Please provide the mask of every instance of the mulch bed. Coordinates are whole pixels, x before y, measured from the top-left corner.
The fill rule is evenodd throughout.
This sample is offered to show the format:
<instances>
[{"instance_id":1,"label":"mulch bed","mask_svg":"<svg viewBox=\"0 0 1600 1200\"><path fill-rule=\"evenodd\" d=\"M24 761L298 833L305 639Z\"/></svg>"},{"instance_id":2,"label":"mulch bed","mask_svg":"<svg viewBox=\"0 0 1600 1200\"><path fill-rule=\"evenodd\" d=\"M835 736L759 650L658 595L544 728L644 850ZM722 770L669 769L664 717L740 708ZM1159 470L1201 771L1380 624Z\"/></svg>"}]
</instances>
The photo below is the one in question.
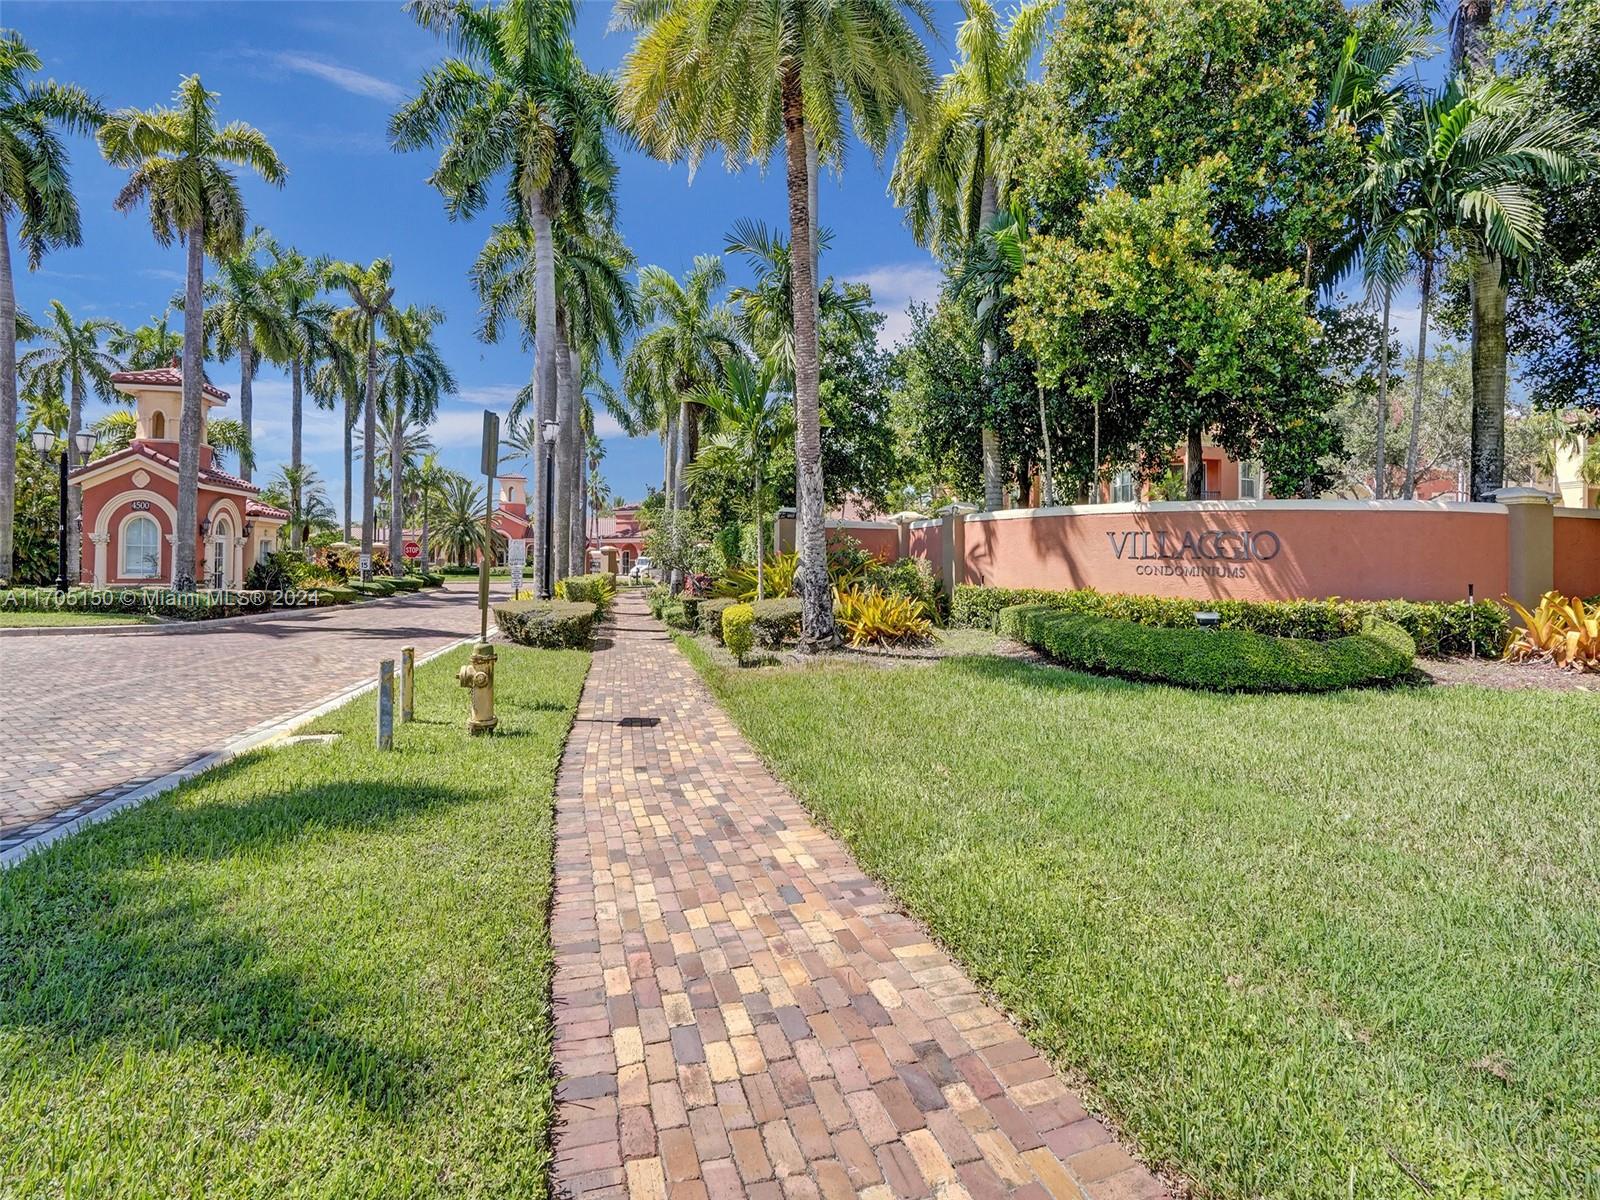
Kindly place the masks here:
<instances>
[{"instance_id":1,"label":"mulch bed","mask_svg":"<svg viewBox=\"0 0 1600 1200\"><path fill-rule=\"evenodd\" d=\"M1600 675L1562 669L1548 662L1531 662L1517 663L1494 659L1451 658L1447 659L1417 659L1418 669L1437 685L1469 685L1504 690L1546 690L1600 693Z\"/></svg>"}]
</instances>

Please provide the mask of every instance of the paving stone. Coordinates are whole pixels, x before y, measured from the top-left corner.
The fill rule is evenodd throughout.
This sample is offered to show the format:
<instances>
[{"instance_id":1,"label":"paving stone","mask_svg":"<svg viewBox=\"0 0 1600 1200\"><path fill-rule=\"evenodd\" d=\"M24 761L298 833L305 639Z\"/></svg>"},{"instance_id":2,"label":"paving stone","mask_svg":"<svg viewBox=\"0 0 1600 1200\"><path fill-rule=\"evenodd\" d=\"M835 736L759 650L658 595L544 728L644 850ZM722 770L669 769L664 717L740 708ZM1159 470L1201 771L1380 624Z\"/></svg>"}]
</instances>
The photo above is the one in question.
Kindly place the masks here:
<instances>
[{"instance_id":1,"label":"paving stone","mask_svg":"<svg viewBox=\"0 0 1600 1200\"><path fill-rule=\"evenodd\" d=\"M1127 1154L1005 1016L986 1005L967 976L871 882L761 763L635 593L625 592L590 672L558 778L555 906L551 924L556 951L557 1062L560 1080L555 1190L583 1194L590 1188L668 1200L862 1198L1163 1200L1160 1182Z\"/></svg>"}]
</instances>

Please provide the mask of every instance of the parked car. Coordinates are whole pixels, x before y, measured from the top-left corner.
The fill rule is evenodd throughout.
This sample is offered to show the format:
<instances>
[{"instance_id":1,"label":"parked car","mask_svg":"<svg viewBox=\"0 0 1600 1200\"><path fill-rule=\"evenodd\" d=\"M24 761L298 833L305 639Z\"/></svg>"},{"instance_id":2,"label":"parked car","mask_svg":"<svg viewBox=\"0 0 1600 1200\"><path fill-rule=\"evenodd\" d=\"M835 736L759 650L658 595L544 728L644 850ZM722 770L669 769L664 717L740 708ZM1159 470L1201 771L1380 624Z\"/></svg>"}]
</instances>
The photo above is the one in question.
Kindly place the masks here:
<instances>
[{"instance_id":1,"label":"parked car","mask_svg":"<svg viewBox=\"0 0 1600 1200\"><path fill-rule=\"evenodd\" d=\"M653 564L649 556L642 556L633 563L629 573L630 578L636 582L650 578L653 572Z\"/></svg>"}]
</instances>

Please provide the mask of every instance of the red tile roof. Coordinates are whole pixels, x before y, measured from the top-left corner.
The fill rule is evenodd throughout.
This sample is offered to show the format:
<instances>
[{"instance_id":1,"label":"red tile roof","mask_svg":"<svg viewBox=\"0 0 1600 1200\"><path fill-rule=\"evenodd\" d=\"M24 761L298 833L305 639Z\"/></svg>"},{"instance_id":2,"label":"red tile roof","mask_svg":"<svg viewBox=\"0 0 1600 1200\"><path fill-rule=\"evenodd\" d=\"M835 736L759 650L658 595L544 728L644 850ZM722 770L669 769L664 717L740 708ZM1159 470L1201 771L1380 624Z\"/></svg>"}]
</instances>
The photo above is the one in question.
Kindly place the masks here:
<instances>
[{"instance_id":1,"label":"red tile roof","mask_svg":"<svg viewBox=\"0 0 1600 1200\"><path fill-rule=\"evenodd\" d=\"M246 518L257 517L262 517L279 519L287 521L291 514L286 510L254 499L246 500L245 512Z\"/></svg>"},{"instance_id":2,"label":"red tile roof","mask_svg":"<svg viewBox=\"0 0 1600 1200\"><path fill-rule=\"evenodd\" d=\"M178 471L178 462L170 456L162 454L143 442L135 442L124 449L76 468L71 472L73 479L91 470L97 471L120 460L137 457L147 459L174 471ZM258 492L259 488L237 476L215 468L209 468L199 471L198 482L202 485L210 485L251 492Z\"/></svg>"},{"instance_id":3,"label":"red tile roof","mask_svg":"<svg viewBox=\"0 0 1600 1200\"><path fill-rule=\"evenodd\" d=\"M122 371L111 374L112 383L138 385L182 387L182 371L175 366L169 366L137 371ZM230 398L228 393L203 380L202 388L207 395L222 401L226 401Z\"/></svg>"}]
</instances>

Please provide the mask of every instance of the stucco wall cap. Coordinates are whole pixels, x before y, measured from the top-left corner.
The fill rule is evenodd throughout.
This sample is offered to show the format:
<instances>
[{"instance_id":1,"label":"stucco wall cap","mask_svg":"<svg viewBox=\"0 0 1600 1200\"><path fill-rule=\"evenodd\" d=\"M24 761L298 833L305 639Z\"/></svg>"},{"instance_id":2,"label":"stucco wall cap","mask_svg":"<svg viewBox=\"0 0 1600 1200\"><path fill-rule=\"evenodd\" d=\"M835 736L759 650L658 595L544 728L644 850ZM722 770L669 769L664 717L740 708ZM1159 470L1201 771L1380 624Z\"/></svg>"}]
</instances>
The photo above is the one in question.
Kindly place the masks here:
<instances>
[{"instance_id":1,"label":"stucco wall cap","mask_svg":"<svg viewBox=\"0 0 1600 1200\"><path fill-rule=\"evenodd\" d=\"M1522 487L1500 488L1494 493L1495 501L1504 504L1535 504L1540 503L1553 506L1556 498L1550 493L1538 489Z\"/></svg>"}]
</instances>

